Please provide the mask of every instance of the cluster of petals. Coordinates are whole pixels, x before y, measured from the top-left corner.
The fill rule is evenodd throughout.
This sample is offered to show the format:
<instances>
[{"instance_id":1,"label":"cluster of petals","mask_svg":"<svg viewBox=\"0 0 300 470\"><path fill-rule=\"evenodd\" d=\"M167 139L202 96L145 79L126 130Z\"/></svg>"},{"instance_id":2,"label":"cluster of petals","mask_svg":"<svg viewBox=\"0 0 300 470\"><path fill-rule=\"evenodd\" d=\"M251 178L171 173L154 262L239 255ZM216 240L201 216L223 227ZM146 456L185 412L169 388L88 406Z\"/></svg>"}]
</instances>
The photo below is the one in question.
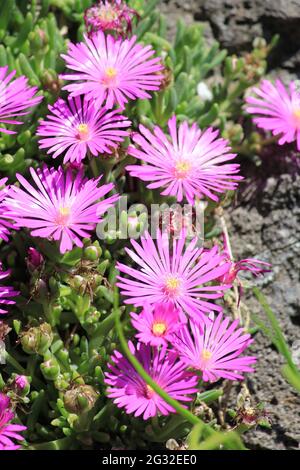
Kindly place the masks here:
<instances>
[{"instance_id":1,"label":"cluster of petals","mask_svg":"<svg viewBox=\"0 0 300 470\"><path fill-rule=\"evenodd\" d=\"M134 18L138 18L138 13L127 5L124 0L99 0L98 3L93 5L86 10L84 17L85 24L89 37L99 31L110 32L120 36L124 36L132 31L132 21Z\"/></svg>"},{"instance_id":2,"label":"cluster of petals","mask_svg":"<svg viewBox=\"0 0 300 470\"><path fill-rule=\"evenodd\" d=\"M297 88L296 83L291 81L288 90L278 78L274 84L267 80L263 80L260 87L254 87L252 91L253 96L246 97L247 106L246 108L248 113L255 116L254 121L258 127L271 132L274 136L279 136L278 144L282 145L296 141L298 150L300 150L300 92Z\"/></svg>"},{"instance_id":3,"label":"cluster of petals","mask_svg":"<svg viewBox=\"0 0 300 470\"><path fill-rule=\"evenodd\" d=\"M172 343L173 347L177 350L181 361L185 363L187 367L201 372L203 381L213 382L221 378L232 380L243 380L244 378L242 374L246 372L253 372L251 365L256 362L255 356L244 356L240 357L243 352L252 342L250 334L246 333L242 327L238 328L239 322L238 320L231 322L228 317L224 318L221 312L215 319L213 313L208 316L210 321L205 324L204 328L200 328L198 324L191 319L187 325L183 325L181 329L173 336Z\"/></svg>"},{"instance_id":4,"label":"cluster of petals","mask_svg":"<svg viewBox=\"0 0 300 470\"><path fill-rule=\"evenodd\" d=\"M28 87L28 80L24 75L12 80L16 73L16 71L8 72L8 66L0 67L0 68L0 123L8 125L18 125L23 124L23 122L15 119L29 113L32 107L38 104L44 98L41 96L35 96L38 87ZM15 131L4 128L0 128L0 132L3 132L7 134L14 134Z\"/></svg>"},{"instance_id":5,"label":"cluster of petals","mask_svg":"<svg viewBox=\"0 0 300 470\"><path fill-rule=\"evenodd\" d=\"M135 417L141 416L146 420L159 414L167 415L176 411L167 403L145 382L127 359L118 351L114 351L112 358L112 363L108 364L109 372L105 373L105 383L109 386L107 390L108 397L112 398L115 404L120 408L124 408L128 414L133 413ZM198 377L187 371L184 363L177 359L177 355L167 351L166 347L159 348L153 348L149 345L142 343L138 343L136 347L129 341L129 348L146 371L155 382L171 397L182 403L191 401L197 390Z\"/></svg>"},{"instance_id":6,"label":"cluster of petals","mask_svg":"<svg viewBox=\"0 0 300 470\"><path fill-rule=\"evenodd\" d=\"M71 74L62 74L61 78L75 83L68 84L63 88L75 96L83 94L89 99L94 99L98 108L105 102L105 106L109 109L116 105L123 109L128 100L151 98L150 92L159 90L162 78L160 72L163 68L160 57L153 57L155 52L151 46L143 46L137 43L135 35L129 39L117 39L100 31L91 38L85 35L85 41L75 44L70 44L67 54L62 55L68 68L75 72Z\"/></svg>"},{"instance_id":7,"label":"cluster of petals","mask_svg":"<svg viewBox=\"0 0 300 470\"><path fill-rule=\"evenodd\" d=\"M11 422L15 417L15 415L11 408L10 400L7 396L0 392L0 450L4 450L6 451L19 449L20 445L17 444L13 441L23 441L24 437L20 433L28 429L25 426L17 424L12 424Z\"/></svg>"},{"instance_id":8,"label":"cluster of petals","mask_svg":"<svg viewBox=\"0 0 300 470\"><path fill-rule=\"evenodd\" d=\"M71 162L80 163L89 153L93 156L105 153L111 154L116 147L129 135L128 131L123 129L130 127L130 121L117 110L108 111L105 107L97 107L94 100L87 101L87 99L78 96L67 101L59 99L53 106L49 105L50 114L41 122L36 134L43 137L39 142L39 146L43 149L47 148L49 153L55 158L65 152L64 163Z\"/></svg>"},{"instance_id":9,"label":"cluster of petals","mask_svg":"<svg viewBox=\"0 0 300 470\"><path fill-rule=\"evenodd\" d=\"M211 128L201 131L195 122L191 127L185 120L177 129L176 116L172 116L168 123L170 138L165 134L160 127L156 126L152 132L140 124L139 133L134 134L132 138L136 146L130 146L128 150L129 154L146 163L142 165L129 165L125 167L132 177L137 177L144 181L149 182L147 186L149 189L166 188L160 193L165 196L174 196L179 203L185 197L190 204L194 204L195 198L206 197L218 202L218 195L228 190L236 189L238 182L242 177L238 175L240 165L236 163L229 163L236 155L230 152L230 148L227 140L218 137L219 131Z\"/></svg>"},{"instance_id":10,"label":"cluster of petals","mask_svg":"<svg viewBox=\"0 0 300 470\"><path fill-rule=\"evenodd\" d=\"M20 174L16 175L20 185L25 189L15 186L11 186L9 193L5 200L6 211L4 215L15 222L17 228L25 227L31 229L31 235L44 238L49 238L59 241L61 254L71 250L74 244L79 247L83 247L82 238L91 236L90 232L94 230L101 220L101 216L115 203L119 196L115 195L99 201L103 197L115 187L112 183L99 186L100 177L95 179L88 179L83 176L83 171L78 171L75 175L71 169L64 171L61 167L57 169L44 167L36 171L31 167L30 172L37 189L33 186Z\"/></svg>"},{"instance_id":11,"label":"cluster of petals","mask_svg":"<svg viewBox=\"0 0 300 470\"><path fill-rule=\"evenodd\" d=\"M12 305L16 303L12 298L18 295L20 293L13 288L14 287L3 285L1 280L5 279L10 276L11 272L10 270L4 270L1 261L0 263L0 306L3 305ZM0 315L6 314L7 312L6 307L4 310L1 306L0 311Z\"/></svg>"},{"instance_id":12,"label":"cluster of petals","mask_svg":"<svg viewBox=\"0 0 300 470\"><path fill-rule=\"evenodd\" d=\"M206 250L202 247L197 247L197 237L187 243L186 231L182 230L178 239L174 238L171 244L167 231L161 233L158 229L156 244L147 231L141 238L141 245L134 240L130 240L134 250L126 248L127 255L137 264L139 269L117 262L117 269L129 277L118 276L117 286L121 288L121 292L126 298L125 303L132 304L137 307L143 306L147 302L151 305L161 302L171 301L186 314L194 318L201 323L206 322L206 315L212 311L221 311L222 307L210 301L221 298L225 289L231 288L231 285L221 284L206 284L216 281L228 271L230 264L224 260L224 255L219 253L218 247L214 246L211 250Z\"/></svg>"}]
</instances>

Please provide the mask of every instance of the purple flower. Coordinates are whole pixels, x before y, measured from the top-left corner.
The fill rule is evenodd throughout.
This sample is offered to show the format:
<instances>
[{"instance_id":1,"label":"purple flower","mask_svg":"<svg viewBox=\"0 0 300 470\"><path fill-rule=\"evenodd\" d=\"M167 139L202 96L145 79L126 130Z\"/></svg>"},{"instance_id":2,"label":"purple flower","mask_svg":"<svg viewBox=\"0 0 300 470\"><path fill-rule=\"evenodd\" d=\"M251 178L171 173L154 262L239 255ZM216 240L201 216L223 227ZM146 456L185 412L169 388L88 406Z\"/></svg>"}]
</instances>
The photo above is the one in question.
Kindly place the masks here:
<instances>
[{"instance_id":1,"label":"purple flower","mask_svg":"<svg viewBox=\"0 0 300 470\"><path fill-rule=\"evenodd\" d=\"M86 10L84 17L86 28L90 37L98 31L101 31L114 33L120 36L124 36L132 31L132 20L134 17L138 18L138 13L121 0L99 0L99 2Z\"/></svg>"},{"instance_id":2,"label":"purple flower","mask_svg":"<svg viewBox=\"0 0 300 470\"><path fill-rule=\"evenodd\" d=\"M112 358L113 364L108 365L110 372L105 373L105 383L110 386L107 391L108 395L119 408L125 408L126 413L130 414L134 413L135 418L142 415L144 420L146 420L159 414L167 415L176 411L168 404L142 379L134 368L126 358L119 351L114 351ZM197 393L197 385L198 379L195 374L187 372L183 363L177 359L177 355L166 351L165 347L159 349L140 343L135 348L133 344L129 342L129 347L131 351L154 381L171 397L181 402L188 402L192 400L191 394Z\"/></svg>"},{"instance_id":3,"label":"purple flower","mask_svg":"<svg viewBox=\"0 0 300 470\"><path fill-rule=\"evenodd\" d=\"M129 99L147 99L152 97L148 92L158 90L163 76L158 73L163 67L160 62L160 58L152 58L154 51L151 46L143 46L136 43L135 35L130 39L114 39L111 35L106 36L100 31L91 38L85 37L85 42L69 45L68 53L62 55L70 69L76 73L62 75L61 78L77 82L63 87L74 96L85 94L88 99L94 99L98 108L105 102L109 110L116 104L123 109Z\"/></svg>"},{"instance_id":4,"label":"purple flower","mask_svg":"<svg viewBox=\"0 0 300 470\"><path fill-rule=\"evenodd\" d=\"M296 141L298 150L300 150L300 92L297 90L295 82L290 82L288 91L279 79L276 81L274 86L269 80L263 80L260 87L253 87L253 93L257 96L251 96L246 99L247 105L247 113L258 116L253 119L257 126L263 129L271 131L273 135L279 136L279 145Z\"/></svg>"},{"instance_id":5,"label":"purple flower","mask_svg":"<svg viewBox=\"0 0 300 470\"><path fill-rule=\"evenodd\" d=\"M147 302L151 305L161 302L171 301L185 313L195 318L202 323L206 318L205 314L215 311L222 311L221 307L207 300L223 297L223 291L230 287L230 285L203 285L216 280L228 271L228 263L224 260L224 256L218 253L218 247L208 250L196 247L197 238L193 239L185 249L186 234L183 229L178 240L173 239L172 253L170 253L170 242L166 232L161 233L158 229L156 246L148 232L141 239L141 246L133 239L131 243L135 251L126 248L126 252L133 261L139 265L140 271L118 262L117 267L122 273L127 274L129 278L118 276L119 280L117 284L121 289L121 293L129 298L124 302L138 306L142 306Z\"/></svg>"},{"instance_id":6,"label":"purple flower","mask_svg":"<svg viewBox=\"0 0 300 470\"><path fill-rule=\"evenodd\" d=\"M128 165L126 168L132 175L150 183L146 186L150 189L165 188L161 193L163 195L176 197L179 203L185 197L190 204L194 204L195 197L199 198L205 196L217 202L219 197L214 193L223 193L228 190L234 190L237 186L237 182L243 178L237 175L239 168L238 164L226 163L234 158L235 154L231 153L227 141L221 138L217 138L219 131L215 131L211 128L201 131L195 123L190 128L185 120L177 129L175 115L168 121L170 140L157 125L152 132L143 126L139 127L140 133L133 134L133 140L137 147L130 146L127 153L147 163L146 165Z\"/></svg>"},{"instance_id":7,"label":"purple flower","mask_svg":"<svg viewBox=\"0 0 300 470\"><path fill-rule=\"evenodd\" d=\"M21 391L25 389L29 384L28 378L24 375L17 375L15 378L15 382L16 388L20 390Z\"/></svg>"},{"instance_id":8,"label":"purple flower","mask_svg":"<svg viewBox=\"0 0 300 470\"><path fill-rule=\"evenodd\" d=\"M40 125L37 131L37 135L46 137L39 140L40 148L48 148L48 153L52 153L54 159L65 151L64 163L69 161L80 163L86 156L89 151L94 157L101 153L111 153L125 137L129 135L128 131L122 129L130 126L131 122L125 117L119 114L119 110L108 111L105 107L101 108L95 106L95 102L79 97L73 98L69 98L68 103L60 98L53 106L49 106L50 113L45 120L41 121Z\"/></svg>"},{"instance_id":9,"label":"purple flower","mask_svg":"<svg viewBox=\"0 0 300 470\"><path fill-rule=\"evenodd\" d=\"M14 186L10 187L10 193L5 202L7 209L4 216L14 220L18 227L26 227L31 229L31 235L46 238L51 238L60 242L60 249L61 253L71 250L74 244L80 247L84 246L80 238L91 237L90 233L101 220L101 215L111 206L115 203L119 196L115 195L101 201L98 200L114 188L112 183L97 187L101 178L87 180L81 171L74 175L70 168L65 173L61 167L57 170L45 166L36 172L32 167L29 171L37 187L37 190L20 174L15 175L24 189Z\"/></svg>"},{"instance_id":10,"label":"purple flower","mask_svg":"<svg viewBox=\"0 0 300 470\"><path fill-rule=\"evenodd\" d=\"M24 437L19 433L27 429L25 426L10 423L16 417L10 407L10 399L4 394L0 393L0 450L16 450L20 448L20 445L16 445L13 440L23 441Z\"/></svg>"},{"instance_id":11,"label":"purple flower","mask_svg":"<svg viewBox=\"0 0 300 470\"><path fill-rule=\"evenodd\" d=\"M176 308L172 302L168 302L164 303L160 303L156 304L152 307L146 303L142 311L139 315L133 312L130 314L132 318L131 322L133 326L138 332L136 335L137 339L141 342L155 346L167 345L173 333L179 330L186 321L186 319L180 310Z\"/></svg>"},{"instance_id":12,"label":"purple flower","mask_svg":"<svg viewBox=\"0 0 300 470\"><path fill-rule=\"evenodd\" d=\"M0 192L0 239L2 239L6 241L8 241L9 229L14 228L12 224L8 221L3 218L3 213L6 211L5 206L3 202L8 193L9 189L8 187L3 188L3 187L7 180L7 178L3 178L1 179L0 180Z\"/></svg>"},{"instance_id":13,"label":"purple flower","mask_svg":"<svg viewBox=\"0 0 300 470\"><path fill-rule=\"evenodd\" d=\"M29 114L31 108L40 102L44 98L41 96L34 96L37 90L37 87L29 87L27 83L27 78L23 76L19 77L12 81L11 81L16 73L15 70L8 74L8 67L6 66L0 68L0 123L7 124L23 124L23 121L16 120L13 118ZM0 127L0 132L3 132L7 134L13 134L17 132L1 128Z\"/></svg>"},{"instance_id":14,"label":"purple flower","mask_svg":"<svg viewBox=\"0 0 300 470\"><path fill-rule=\"evenodd\" d=\"M20 294L17 290L16 292L13 287L9 286L0 285L0 305L11 305L17 303L13 300L10 299ZM10 270L4 271L2 265L1 261L0 264L0 281L6 278L10 275L11 271ZM2 310L4 309L0 308L0 315L2 314L6 314L8 310Z\"/></svg>"},{"instance_id":15,"label":"purple flower","mask_svg":"<svg viewBox=\"0 0 300 470\"><path fill-rule=\"evenodd\" d=\"M252 356L239 357L243 352L252 342L250 334L246 334L243 328L237 328L240 321L236 320L231 323L228 317L224 319L221 312L214 320L214 313L209 316L210 321L205 324L204 329L200 328L198 324L191 319L189 323L189 327L186 325L177 333L173 337L172 344L178 352L181 361L185 363L186 367L201 371L203 380L213 382L221 378L233 380L243 380L242 372L252 372L253 368L250 366L256 362L256 358Z\"/></svg>"}]
</instances>

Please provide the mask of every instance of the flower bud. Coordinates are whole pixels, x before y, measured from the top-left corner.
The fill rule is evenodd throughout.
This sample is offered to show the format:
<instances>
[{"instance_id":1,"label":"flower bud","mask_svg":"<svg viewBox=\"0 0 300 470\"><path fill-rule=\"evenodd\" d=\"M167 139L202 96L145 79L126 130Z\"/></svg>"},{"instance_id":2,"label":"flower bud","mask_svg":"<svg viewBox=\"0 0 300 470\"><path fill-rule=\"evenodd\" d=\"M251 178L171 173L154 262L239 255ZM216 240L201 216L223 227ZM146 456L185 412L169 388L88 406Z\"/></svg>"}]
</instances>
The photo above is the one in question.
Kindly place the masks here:
<instances>
[{"instance_id":1,"label":"flower bud","mask_svg":"<svg viewBox=\"0 0 300 470\"><path fill-rule=\"evenodd\" d=\"M28 377L24 375L16 375L14 379L14 385L18 395L25 396L29 393L30 389L30 383Z\"/></svg>"},{"instance_id":2,"label":"flower bud","mask_svg":"<svg viewBox=\"0 0 300 470\"><path fill-rule=\"evenodd\" d=\"M80 385L67 391L64 395L64 405L67 411L71 413L80 414L87 411L91 410L95 404L98 397L98 393L96 391L92 386L88 385Z\"/></svg>"},{"instance_id":3,"label":"flower bud","mask_svg":"<svg viewBox=\"0 0 300 470\"><path fill-rule=\"evenodd\" d=\"M44 259L42 255L33 247L29 247L27 256L26 261L27 267L30 272L33 272L41 267L44 261Z\"/></svg>"},{"instance_id":4,"label":"flower bud","mask_svg":"<svg viewBox=\"0 0 300 470\"><path fill-rule=\"evenodd\" d=\"M101 248L94 245L92 245L85 248L83 254L84 254L84 258L90 261L97 261L100 257L102 253L102 249Z\"/></svg>"},{"instance_id":5,"label":"flower bud","mask_svg":"<svg viewBox=\"0 0 300 470\"><path fill-rule=\"evenodd\" d=\"M53 381L57 380L57 379L60 374L60 368L58 362L54 356L52 356L52 357L41 364L40 367L42 373L45 378L45 379Z\"/></svg>"},{"instance_id":6,"label":"flower bud","mask_svg":"<svg viewBox=\"0 0 300 470\"><path fill-rule=\"evenodd\" d=\"M37 327L31 327L27 332L22 333L21 340L21 344L24 351L28 354L38 354L42 355L48 350L52 343L53 339L53 335L51 327L48 323L44 323Z\"/></svg>"}]
</instances>

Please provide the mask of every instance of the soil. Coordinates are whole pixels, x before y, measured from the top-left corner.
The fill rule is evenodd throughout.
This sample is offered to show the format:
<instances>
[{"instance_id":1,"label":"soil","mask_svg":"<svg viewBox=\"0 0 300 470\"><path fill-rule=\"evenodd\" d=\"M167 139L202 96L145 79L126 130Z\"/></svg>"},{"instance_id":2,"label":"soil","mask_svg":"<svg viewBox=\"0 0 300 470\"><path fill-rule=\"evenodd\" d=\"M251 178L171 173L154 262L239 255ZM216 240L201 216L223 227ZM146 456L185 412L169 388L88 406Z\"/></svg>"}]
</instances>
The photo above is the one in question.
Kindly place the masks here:
<instances>
[{"instance_id":1,"label":"soil","mask_svg":"<svg viewBox=\"0 0 300 470\"><path fill-rule=\"evenodd\" d=\"M238 192L236 205L226 214L234 256L238 259L250 257L261 259L272 263L273 268L271 273L257 280L256 284L261 288L280 323L295 360L300 367L300 210L300 160L291 148L283 149L275 146L264 158L260 167L256 167L249 162L242 164L242 171L245 181ZM255 335L252 351L259 357L255 373L248 377L247 384L254 402L264 402L273 427L269 430L261 428L252 429L245 436L246 445L252 449L300 449L300 397L287 383L281 375L282 358L267 338L260 332ZM171 0L160 3L162 12L168 13L169 35L173 35L176 28L176 22L179 17L189 24L196 19L204 21L207 27L207 36L210 41L220 33L202 8L209 3L204 0L182 2ZM253 296L247 295L244 300L251 311L264 317L263 310ZM292 73L294 77L299 73L297 67L286 67L285 57L281 64L277 57L276 68L285 75ZM287 21L296 20L300 6L300 2L296 0L286 2L291 4ZM254 31L258 30L262 20L263 16L257 15ZM284 18L280 17L280 26L284 31ZM244 46L238 47L235 41L233 48L243 50ZM258 8L267 3L256 1ZM210 4L221 4L227 1L214 1ZM246 13L244 22L250 21ZM277 4L282 2L274 1L274 9Z\"/></svg>"}]
</instances>

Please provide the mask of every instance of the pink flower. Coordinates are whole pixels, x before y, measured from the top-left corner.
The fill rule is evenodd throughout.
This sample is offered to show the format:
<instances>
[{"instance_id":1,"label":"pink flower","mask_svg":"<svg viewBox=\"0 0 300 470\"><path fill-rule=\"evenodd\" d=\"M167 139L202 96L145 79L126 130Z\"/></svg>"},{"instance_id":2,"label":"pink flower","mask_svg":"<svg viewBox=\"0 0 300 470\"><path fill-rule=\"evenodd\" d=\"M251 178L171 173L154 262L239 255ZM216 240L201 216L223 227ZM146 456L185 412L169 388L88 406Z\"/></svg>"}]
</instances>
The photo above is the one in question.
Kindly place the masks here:
<instances>
[{"instance_id":1,"label":"pink flower","mask_svg":"<svg viewBox=\"0 0 300 470\"><path fill-rule=\"evenodd\" d=\"M88 101L79 97L71 98L66 102L60 98L53 106L48 106L51 113L46 119L42 121L37 131L37 135L46 137L39 140L40 148L48 148L48 153L53 153L53 159L66 151L64 158L64 163L69 161L80 163L86 156L89 151L94 157L101 153L112 153L112 150L129 135L128 131L122 129L130 126L130 121L125 117L119 114L119 110L115 110L108 112L105 107L96 107L94 101Z\"/></svg>"},{"instance_id":2,"label":"pink flower","mask_svg":"<svg viewBox=\"0 0 300 470\"><path fill-rule=\"evenodd\" d=\"M27 78L23 76L19 77L12 81L11 81L16 73L15 70L8 74L8 67L6 66L0 68L0 123L9 124L24 124L22 122L13 118L28 114L29 114L30 108L38 104L44 98L41 96L34 96L37 90L37 87L29 87L27 83ZM0 127L0 132L3 132L7 134L13 134L17 132L1 128Z\"/></svg>"},{"instance_id":3,"label":"pink flower","mask_svg":"<svg viewBox=\"0 0 300 470\"><path fill-rule=\"evenodd\" d=\"M142 379L134 368L122 354L115 350L112 358L113 364L108 365L110 372L105 373L106 378L104 382L110 386L107 391L108 397L113 399L114 403L120 408L125 408L126 413L130 414L134 413L135 418L142 415L145 420L160 414L165 416L176 411L169 405ZM178 360L176 355L166 351L165 346L162 349L152 348L148 345L139 343L136 349L133 344L129 343L130 350L136 357L153 380L166 392L173 398L181 402L188 402L193 399L189 395L196 393L198 380L195 374L191 374L185 370L185 366Z\"/></svg>"},{"instance_id":4,"label":"pink flower","mask_svg":"<svg viewBox=\"0 0 300 470\"><path fill-rule=\"evenodd\" d=\"M24 437L19 433L27 429L25 426L10 423L16 417L10 407L10 399L4 394L0 393L0 450L16 450L20 448L20 445L16 445L13 440L23 441Z\"/></svg>"},{"instance_id":5,"label":"pink flower","mask_svg":"<svg viewBox=\"0 0 300 470\"><path fill-rule=\"evenodd\" d=\"M252 372L253 368L249 367L256 362L256 358L252 356L239 357L243 352L253 341L249 334L245 334L243 328L236 329L239 323L237 319L230 324L229 318L223 319L222 312L214 320L214 313L209 316L210 321L204 326L204 330L199 328L196 322L190 320L190 328L185 325L179 332L174 335L172 344L178 352L180 360L184 362L186 366L202 372L202 380L212 382L222 378L233 380L243 380L242 372Z\"/></svg>"},{"instance_id":6,"label":"pink flower","mask_svg":"<svg viewBox=\"0 0 300 470\"><path fill-rule=\"evenodd\" d=\"M70 44L68 54L62 55L68 67L77 73L61 75L61 78L78 82L73 84L67 85L62 89L68 90L73 97L85 93L88 99L94 99L98 108L106 101L106 108L111 109L116 103L123 109L129 99L146 99L152 96L147 92L158 90L163 76L158 73L163 67L160 62L160 58L152 58L154 51L150 46L143 46L136 43L136 36L126 40L114 39L111 35L106 36L100 31L91 38L85 37L85 41L77 44Z\"/></svg>"},{"instance_id":7,"label":"pink flower","mask_svg":"<svg viewBox=\"0 0 300 470\"><path fill-rule=\"evenodd\" d=\"M5 206L3 202L3 201L7 195L9 190L9 188L5 187L4 189L3 187L7 180L7 178L4 178L0 179L0 191L0 239L2 239L6 241L8 241L9 229L14 228L12 224L8 221L3 218L3 214L5 211Z\"/></svg>"},{"instance_id":8,"label":"pink flower","mask_svg":"<svg viewBox=\"0 0 300 470\"><path fill-rule=\"evenodd\" d=\"M231 262L231 265L227 273L224 274L220 279L220 281L226 284L231 283L236 279L239 272L242 271L249 271L256 277L266 272L270 272L271 264L252 258L244 259L236 262Z\"/></svg>"},{"instance_id":9,"label":"pink flower","mask_svg":"<svg viewBox=\"0 0 300 470\"><path fill-rule=\"evenodd\" d=\"M98 31L100 31L115 33L118 35L123 36L132 31L132 20L134 17L138 18L138 13L121 0L99 0L99 2L86 10L84 17L86 28L90 37Z\"/></svg>"},{"instance_id":10,"label":"pink flower","mask_svg":"<svg viewBox=\"0 0 300 470\"><path fill-rule=\"evenodd\" d=\"M23 390L29 385L29 383L28 378L24 375L17 375L15 378L15 384L18 389L22 391Z\"/></svg>"},{"instance_id":11,"label":"pink flower","mask_svg":"<svg viewBox=\"0 0 300 470\"><path fill-rule=\"evenodd\" d=\"M227 190L234 190L237 186L237 181L243 178L235 174L239 171L239 164L224 163L234 158L235 154L231 153L227 141L217 137L219 131L214 131L210 128L202 132L195 123L190 128L186 121L179 125L178 131L176 124L176 116L172 116L168 123L171 140L167 137L159 127L155 125L153 133L143 126L139 126L140 132L133 135L133 140L137 147L130 146L128 150L129 154L147 163L147 165L128 165L126 168L132 176L137 177L144 181L151 182L146 186L150 189L165 188L161 193L163 195L176 197L179 203L185 197L190 204L194 204L195 197L199 198L205 196L217 202L219 197L214 193L223 193Z\"/></svg>"},{"instance_id":12,"label":"pink flower","mask_svg":"<svg viewBox=\"0 0 300 470\"><path fill-rule=\"evenodd\" d=\"M193 239L185 249L186 234L183 229L178 240L173 240L172 254L170 251L170 243L166 231L162 234L158 229L156 245L148 233L141 237L141 245L131 239L131 243L135 251L126 248L126 252L133 261L139 265L140 270L135 269L117 262L117 267L122 273L127 274L129 278L118 276L119 281L116 285L121 288L121 293L129 298L124 302L138 306L142 306L147 302L151 305L161 302L171 301L185 313L195 318L201 322L206 321L205 314L213 311L222 311L221 307L207 300L223 297L223 291L231 286L225 285L202 285L214 281L228 271L228 263L224 262L224 256L218 253L218 246L206 251L202 248L196 247L197 238Z\"/></svg>"},{"instance_id":13,"label":"pink flower","mask_svg":"<svg viewBox=\"0 0 300 470\"><path fill-rule=\"evenodd\" d=\"M14 290L13 287L9 286L0 285L0 305L12 305L16 303L14 300L10 300L11 298L16 296L19 295L19 292ZM0 280L5 279L9 276L11 272L10 270L4 271L3 268L1 261L0 264ZM0 308L0 315L2 314L6 314L8 310L4 310Z\"/></svg>"},{"instance_id":14,"label":"pink flower","mask_svg":"<svg viewBox=\"0 0 300 470\"><path fill-rule=\"evenodd\" d=\"M15 221L18 227L26 227L32 229L31 235L46 238L51 238L60 242L60 252L64 253L72 249L73 244L82 248L83 244L80 238L91 237L90 233L101 220L101 215L111 206L115 203L119 196L114 195L102 201L98 201L115 187L112 183L97 187L101 177L89 180L84 178L82 170L75 175L69 168L65 173L61 167L57 170L45 166L36 172L32 167L29 171L38 189L36 189L20 174L15 175L24 189L12 186L9 195L5 201L7 209L5 216Z\"/></svg>"},{"instance_id":15,"label":"pink flower","mask_svg":"<svg viewBox=\"0 0 300 470\"><path fill-rule=\"evenodd\" d=\"M172 302L168 302L164 303L160 303L156 304L152 307L146 303L142 312L138 316L135 312L131 312L132 321L131 322L133 326L138 332L136 335L137 339L142 342L154 346L158 346L167 345L174 332L178 331L186 321L184 316L179 309L176 308Z\"/></svg>"},{"instance_id":16,"label":"pink flower","mask_svg":"<svg viewBox=\"0 0 300 470\"><path fill-rule=\"evenodd\" d=\"M281 145L297 141L297 147L300 151L300 92L296 88L295 82L291 82L288 91L284 86L280 80L277 79L274 86L269 80L263 80L260 88L254 86L253 91L256 96L251 96L246 99L248 105L246 109L249 114L258 115L253 119L257 126L263 129L271 131L273 135L279 135L281 139L277 142Z\"/></svg>"}]
</instances>

